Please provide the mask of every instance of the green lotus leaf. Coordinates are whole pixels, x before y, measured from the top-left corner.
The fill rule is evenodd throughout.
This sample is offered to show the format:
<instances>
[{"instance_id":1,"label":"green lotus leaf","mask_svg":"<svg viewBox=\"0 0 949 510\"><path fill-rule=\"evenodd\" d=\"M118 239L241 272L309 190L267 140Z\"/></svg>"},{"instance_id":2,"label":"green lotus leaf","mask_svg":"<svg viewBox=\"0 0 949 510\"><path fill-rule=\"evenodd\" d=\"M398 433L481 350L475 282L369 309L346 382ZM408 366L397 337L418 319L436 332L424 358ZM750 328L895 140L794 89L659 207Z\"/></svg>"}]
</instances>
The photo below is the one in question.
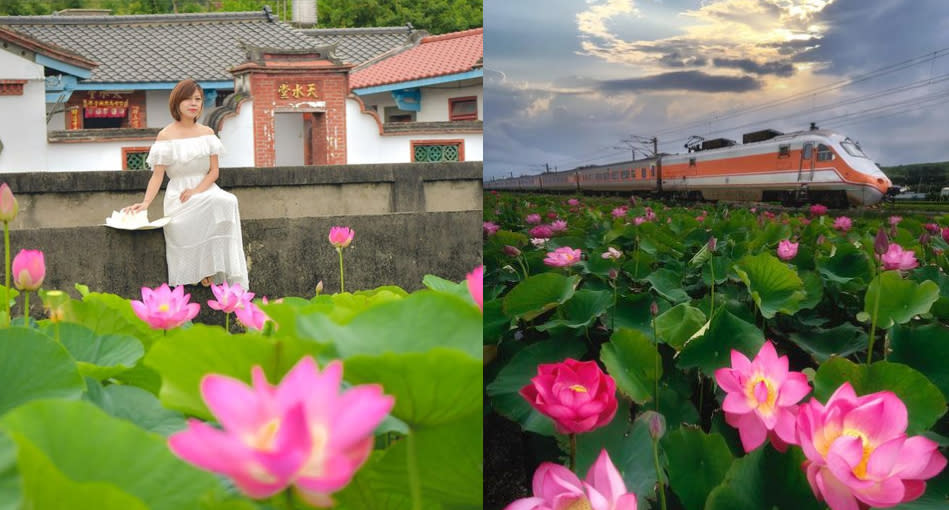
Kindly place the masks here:
<instances>
[{"instance_id":1,"label":"green lotus leaf","mask_svg":"<svg viewBox=\"0 0 949 510\"><path fill-rule=\"evenodd\" d=\"M637 330L642 332L649 338L653 338L652 323L653 318L650 311L651 304L655 301L655 297L648 293L641 293L618 297L616 307L609 309L603 320L614 329L624 328ZM659 299L661 309L666 301Z\"/></svg>"},{"instance_id":2,"label":"green lotus leaf","mask_svg":"<svg viewBox=\"0 0 949 510\"><path fill-rule=\"evenodd\" d=\"M639 251L633 250L628 253L629 258L622 266L623 271L629 274L633 280L641 280L647 277L652 271L652 266L656 261L655 257L644 251L640 250Z\"/></svg>"},{"instance_id":3,"label":"green lotus leaf","mask_svg":"<svg viewBox=\"0 0 949 510\"><path fill-rule=\"evenodd\" d=\"M655 318L656 333L660 339L677 350L681 350L686 341L694 335L707 321L705 314L699 309L691 306L686 303L682 303L670 309Z\"/></svg>"},{"instance_id":4,"label":"green lotus leaf","mask_svg":"<svg viewBox=\"0 0 949 510\"><path fill-rule=\"evenodd\" d=\"M845 382L850 382L857 395L864 395L880 391L889 390L896 394L906 405L909 415L907 434L912 435L918 434L930 428L946 411L946 399L942 393L926 376L907 365L884 361L873 362L868 368L865 364L856 364L844 358L832 358L820 366L814 379L814 396L823 403Z\"/></svg>"},{"instance_id":5,"label":"green lotus leaf","mask_svg":"<svg viewBox=\"0 0 949 510\"><path fill-rule=\"evenodd\" d=\"M602 361L606 367L608 372L615 379L617 388L625 395L635 402L640 404L653 400L655 391L655 381L662 376L661 359L657 367L657 350L652 341L640 332L632 330L620 329L613 334L610 341L602 345L600 355Z\"/></svg>"},{"instance_id":6,"label":"green lotus leaf","mask_svg":"<svg viewBox=\"0 0 949 510\"><path fill-rule=\"evenodd\" d=\"M763 447L735 460L727 472L724 481L710 492L704 506L708 510L759 510L763 509L794 510L821 510L827 507L824 503L818 503L814 497L801 466L805 458L801 450L793 447L783 454L770 447Z\"/></svg>"},{"instance_id":7,"label":"green lotus leaf","mask_svg":"<svg viewBox=\"0 0 949 510\"><path fill-rule=\"evenodd\" d=\"M661 443L669 464L668 470L671 487L687 510L701 510L709 493L722 482L734 459L723 437L718 434L706 434L700 429L682 427L669 433L663 438Z\"/></svg>"},{"instance_id":8,"label":"green lotus leaf","mask_svg":"<svg viewBox=\"0 0 949 510\"><path fill-rule=\"evenodd\" d=\"M504 313L509 317L516 317L529 321L548 310L564 303L573 296L574 291L580 281L580 277L575 275L568 277L558 273L544 273L530 277L518 284L504 298Z\"/></svg>"},{"instance_id":9,"label":"green lotus leaf","mask_svg":"<svg viewBox=\"0 0 949 510\"><path fill-rule=\"evenodd\" d=\"M578 291L565 303L561 306L560 310L565 318L549 320L543 324L537 325L536 330L543 331L561 326L574 329L587 327L599 317L604 314L612 303L613 296L611 291L600 291L583 289Z\"/></svg>"},{"instance_id":10,"label":"green lotus leaf","mask_svg":"<svg viewBox=\"0 0 949 510\"><path fill-rule=\"evenodd\" d=\"M505 332L510 331L512 319L503 314L503 301L496 299L484 302L483 329L483 345L497 344Z\"/></svg>"},{"instance_id":11,"label":"green lotus leaf","mask_svg":"<svg viewBox=\"0 0 949 510\"><path fill-rule=\"evenodd\" d=\"M152 394L140 388L123 385L110 385L103 387L96 380L88 381L90 400L108 414L117 418L123 419L135 424L145 430L167 436L184 429L186 425L185 417L181 413L162 407L158 399Z\"/></svg>"},{"instance_id":12,"label":"green lotus leaf","mask_svg":"<svg viewBox=\"0 0 949 510\"><path fill-rule=\"evenodd\" d=\"M86 295L82 301L72 300L66 310L65 320L83 325L100 335L122 335L135 337L142 343L146 351L151 347L152 343L162 335L161 331L153 329L135 315L129 300L113 294L92 292Z\"/></svg>"},{"instance_id":13,"label":"green lotus leaf","mask_svg":"<svg viewBox=\"0 0 949 510\"><path fill-rule=\"evenodd\" d=\"M141 342L135 337L124 335L98 335L90 329L82 325L70 323L48 324L42 330L49 336L54 337L58 336L62 344L76 361L77 366L81 375L92 377L98 380L108 379L132 368L144 354L144 348Z\"/></svg>"},{"instance_id":14,"label":"green lotus leaf","mask_svg":"<svg viewBox=\"0 0 949 510\"><path fill-rule=\"evenodd\" d=\"M821 363L834 356L844 357L857 352L865 350L868 344L868 335L864 330L849 323L844 323L829 329L822 329L818 328L812 331L802 332L794 332L789 335L791 340L811 355L817 362Z\"/></svg>"},{"instance_id":15,"label":"green lotus leaf","mask_svg":"<svg viewBox=\"0 0 949 510\"><path fill-rule=\"evenodd\" d=\"M752 359L756 356L765 339L761 331L753 325L737 317L726 310L716 310L707 330L702 334L686 342L678 357L678 366L683 369L698 367L707 375L713 374L716 369L731 365L731 350L735 349Z\"/></svg>"},{"instance_id":16,"label":"green lotus leaf","mask_svg":"<svg viewBox=\"0 0 949 510\"><path fill-rule=\"evenodd\" d=\"M855 279L861 279L865 281L871 276L872 267L866 253L849 243L841 243L837 245L833 256L818 256L816 260L817 269L826 280L841 283L846 283Z\"/></svg>"},{"instance_id":17,"label":"green lotus leaf","mask_svg":"<svg viewBox=\"0 0 949 510\"><path fill-rule=\"evenodd\" d=\"M801 310L813 309L820 303L824 295L823 289L824 283L820 275L813 271L802 271L799 275L804 283L805 291L806 295L799 305Z\"/></svg>"},{"instance_id":18,"label":"green lotus leaf","mask_svg":"<svg viewBox=\"0 0 949 510\"><path fill-rule=\"evenodd\" d=\"M679 303L690 300L690 296L682 289L682 274L669 269L664 268L653 272L644 279L649 282L654 290L661 296L675 303Z\"/></svg>"},{"instance_id":19,"label":"green lotus leaf","mask_svg":"<svg viewBox=\"0 0 949 510\"><path fill-rule=\"evenodd\" d=\"M887 329L896 324L902 324L911 320L914 316L928 312L930 308L939 298L939 289L937 283L930 281L919 283L903 279L898 271L884 271L872 280L867 289L864 301L864 311L873 316L875 307L878 299L877 327Z\"/></svg>"},{"instance_id":20,"label":"green lotus leaf","mask_svg":"<svg viewBox=\"0 0 949 510\"><path fill-rule=\"evenodd\" d=\"M949 321L949 275L941 271L940 268L934 265L928 265L914 270L911 274L911 278L916 281L921 283L929 280L935 282L938 286L940 290L939 298L931 307L930 312L936 317L945 323Z\"/></svg>"},{"instance_id":21,"label":"green lotus leaf","mask_svg":"<svg viewBox=\"0 0 949 510\"><path fill-rule=\"evenodd\" d=\"M735 266L735 270L748 289L758 307L761 314L766 318L772 318L779 312L792 315L800 309L802 301L807 297L803 282L796 271L769 253L761 253L743 257Z\"/></svg>"},{"instance_id":22,"label":"green lotus leaf","mask_svg":"<svg viewBox=\"0 0 949 510\"><path fill-rule=\"evenodd\" d=\"M923 374L936 386L940 389L945 397L949 399L949 349L949 328L944 324L930 324L921 327L911 328L904 326L895 326L891 333L891 346L892 352L889 357L889 361L901 363L909 366Z\"/></svg>"},{"instance_id":23,"label":"green lotus leaf","mask_svg":"<svg viewBox=\"0 0 949 510\"><path fill-rule=\"evenodd\" d=\"M0 389L0 415L26 402L37 399L50 398L79 399L85 388L84 382L78 371L76 364L63 346L47 336L31 329L15 327L0 330L0 342L3 354L0 358Z\"/></svg>"},{"instance_id":24,"label":"green lotus leaf","mask_svg":"<svg viewBox=\"0 0 949 510\"><path fill-rule=\"evenodd\" d=\"M586 351L586 346L579 341L543 341L528 346L516 353L485 390L491 399L493 408L500 414L519 424L526 430L544 435L554 435L554 426L552 420L536 411L518 392L522 388L530 383L530 379L537 376L537 365L560 362L568 358L579 359Z\"/></svg>"}]
</instances>

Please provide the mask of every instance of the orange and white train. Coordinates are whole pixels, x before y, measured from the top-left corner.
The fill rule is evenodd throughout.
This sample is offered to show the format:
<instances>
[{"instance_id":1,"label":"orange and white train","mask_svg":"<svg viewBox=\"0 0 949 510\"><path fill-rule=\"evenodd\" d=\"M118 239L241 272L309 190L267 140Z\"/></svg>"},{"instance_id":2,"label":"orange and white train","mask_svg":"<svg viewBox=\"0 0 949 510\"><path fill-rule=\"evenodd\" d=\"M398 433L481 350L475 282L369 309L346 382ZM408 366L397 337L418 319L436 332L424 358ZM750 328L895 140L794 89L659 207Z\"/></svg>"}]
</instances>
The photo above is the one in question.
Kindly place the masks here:
<instances>
[{"instance_id":1,"label":"orange and white train","mask_svg":"<svg viewBox=\"0 0 949 510\"><path fill-rule=\"evenodd\" d=\"M871 205L896 192L890 180L854 141L836 132L819 129L784 134L770 129L746 134L741 145L726 139L706 140L689 148L690 152L683 154L662 154L656 157L612 164L496 180L485 183L485 189L564 192L624 192L694 199L740 201L779 201L786 204L819 203L835 207Z\"/></svg>"}]
</instances>

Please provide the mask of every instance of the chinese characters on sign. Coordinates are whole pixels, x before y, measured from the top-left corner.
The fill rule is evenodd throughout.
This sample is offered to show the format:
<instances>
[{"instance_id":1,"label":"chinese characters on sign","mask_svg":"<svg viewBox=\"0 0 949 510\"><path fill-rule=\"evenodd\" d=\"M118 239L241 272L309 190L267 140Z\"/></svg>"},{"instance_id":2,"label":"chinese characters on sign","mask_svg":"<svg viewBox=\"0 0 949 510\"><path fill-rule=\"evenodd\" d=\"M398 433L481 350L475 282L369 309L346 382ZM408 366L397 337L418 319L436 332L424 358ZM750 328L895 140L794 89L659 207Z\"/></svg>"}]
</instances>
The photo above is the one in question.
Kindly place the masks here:
<instances>
[{"instance_id":1,"label":"chinese characters on sign","mask_svg":"<svg viewBox=\"0 0 949 510\"><path fill-rule=\"evenodd\" d=\"M128 99L118 94L113 94L94 91L89 93L88 98L82 100L82 107L84 110L84 116L88 118L124 118L129 104Z\"/></svg>"},{"instance_id":2,"label":"chinese characters on sign","mask_svg":"<svg viewBox=\"0 0 949 510\"><path fill-rule=\"evenodd\" d=\"M315 83L299 84L299 83L291 85L282 82L277 89L280 99L298 99L308 97L317 98L317 93Z\"/></svg>"}]
</instances>

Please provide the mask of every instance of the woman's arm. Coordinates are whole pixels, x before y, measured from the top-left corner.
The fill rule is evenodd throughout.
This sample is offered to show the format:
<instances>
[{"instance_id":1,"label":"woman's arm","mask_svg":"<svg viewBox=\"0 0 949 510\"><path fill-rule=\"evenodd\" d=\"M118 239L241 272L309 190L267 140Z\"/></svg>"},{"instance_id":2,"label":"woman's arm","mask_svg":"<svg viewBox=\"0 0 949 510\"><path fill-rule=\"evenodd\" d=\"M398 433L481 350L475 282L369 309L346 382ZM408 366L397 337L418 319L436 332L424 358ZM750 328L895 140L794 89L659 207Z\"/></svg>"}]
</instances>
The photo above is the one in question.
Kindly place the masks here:
<instances>
[{"instance_id":1,"label":"woman's arm","mask_svg":"<svg viewBox=\"0 0 949 510\"><path fill-rule=\"evenodd\" d=\"M123 212L130 213L136 213L143 210L147 210L150 205L156 196L164 179L165 165L156 165L153 170L153 172L146 189L144 200L142 202L123 208Z\"/></svg>"},{"instance_id":2,"label":"woman's arm","mask_svg":"<svg viewBox=\"0 0 949 510\"><path fill-rule=\"evenodd\" d=\"M218 155L213 153L210 157L210 166L207 174L198 185L194 188L183 191L180 196L180 199L182 203L186 202L193 195L206 191L217 179L219 175L219 170Z\"/></svg>"}]
</instances>

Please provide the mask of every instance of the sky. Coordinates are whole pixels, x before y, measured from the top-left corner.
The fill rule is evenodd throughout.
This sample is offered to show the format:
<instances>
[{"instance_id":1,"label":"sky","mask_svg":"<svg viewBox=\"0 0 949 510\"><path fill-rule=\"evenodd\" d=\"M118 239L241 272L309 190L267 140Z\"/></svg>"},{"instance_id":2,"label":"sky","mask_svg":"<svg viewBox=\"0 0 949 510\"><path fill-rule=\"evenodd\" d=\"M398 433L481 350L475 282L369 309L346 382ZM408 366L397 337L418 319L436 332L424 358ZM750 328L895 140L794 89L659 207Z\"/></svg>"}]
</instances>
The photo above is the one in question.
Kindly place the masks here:
<instances>
[{"instance_id":1,"label":"sky","mask_svg":"<svg viewBox=\"0 0 949 510\"><path fill-rule=\"evenodd\" d=\"M787 132L807 129L811 122L851 137L881 166L949 160L949 0L484 0L485 57L485 179L629 160L633 154L640 158L654 136L662 153L682 153L690 136L740 140L743 133L769 128Z\"/></svg>"}]
</instances>

